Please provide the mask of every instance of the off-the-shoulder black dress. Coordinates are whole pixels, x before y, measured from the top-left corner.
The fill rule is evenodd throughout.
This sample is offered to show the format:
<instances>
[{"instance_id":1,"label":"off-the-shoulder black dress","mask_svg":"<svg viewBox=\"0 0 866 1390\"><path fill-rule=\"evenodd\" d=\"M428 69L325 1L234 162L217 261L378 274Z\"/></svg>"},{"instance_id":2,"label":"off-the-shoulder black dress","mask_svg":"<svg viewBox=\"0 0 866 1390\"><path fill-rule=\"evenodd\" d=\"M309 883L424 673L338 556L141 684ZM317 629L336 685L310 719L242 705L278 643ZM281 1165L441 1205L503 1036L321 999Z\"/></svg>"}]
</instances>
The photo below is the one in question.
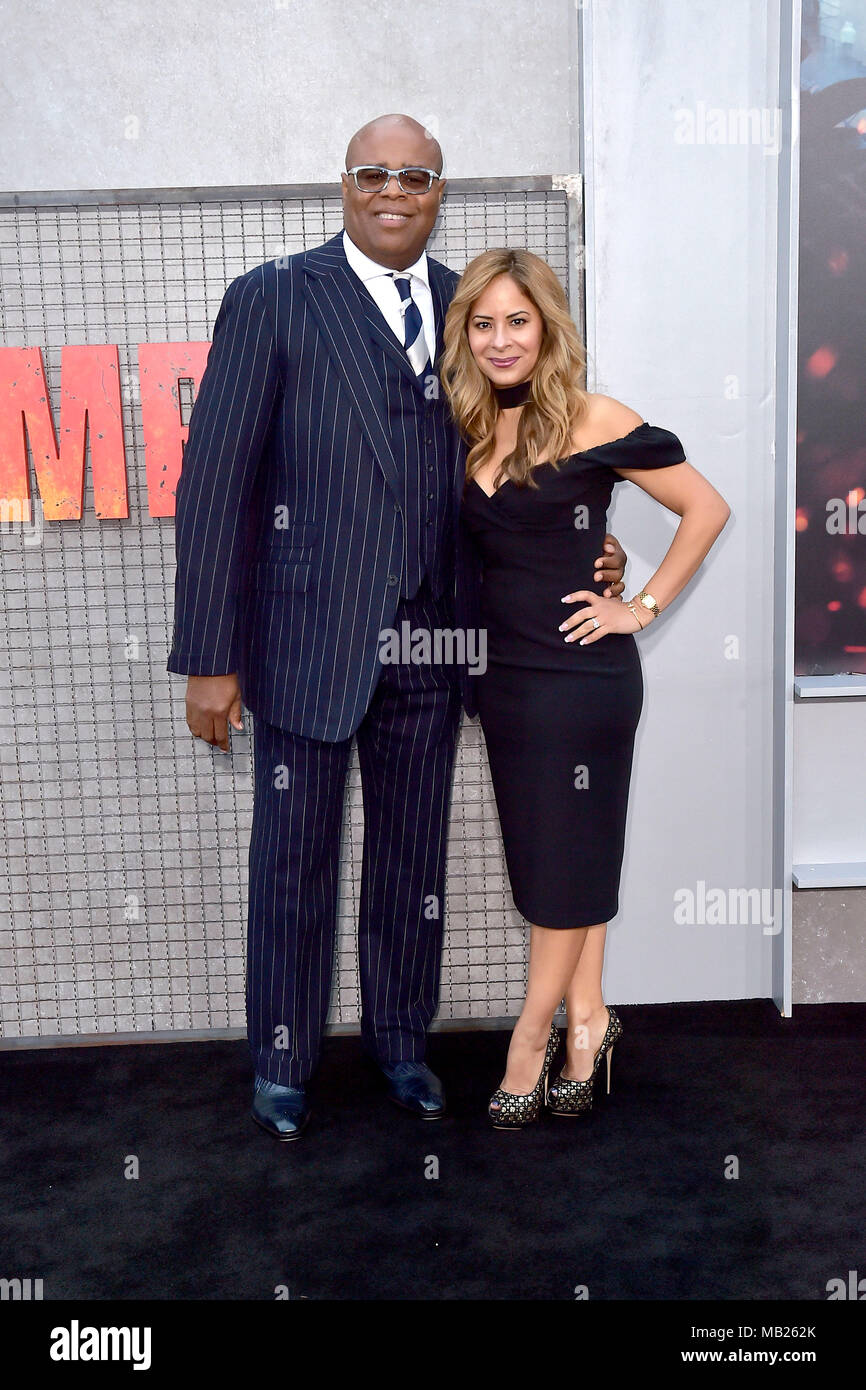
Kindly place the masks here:
<instances>
[{"instance_id":1,"label":"off-the-shoulder black dress","mask_svg":"<svg viewBox=\"0 0 866 1390\"><path fill-rule=\"evenodd\" d=\"M536 468L537 490L507 480L490 496L472 479L465 488L460 523L465 542L475 548L481 582L478 606L481 626L487 629L487 670L474 677L479 717L484 734L514 903L529 923L556 929L607 923L617 912L635 732L643 703L643 676L635 636L611 632L587 645L566 642L558 627L583 603L562 604L561 597L581 588L600 595L604 587L594 581L593 560L602 553L609 504L619 468L663 468L686 460L676 434L645 422L618 439Z\"/></svg>"}]
</instances>

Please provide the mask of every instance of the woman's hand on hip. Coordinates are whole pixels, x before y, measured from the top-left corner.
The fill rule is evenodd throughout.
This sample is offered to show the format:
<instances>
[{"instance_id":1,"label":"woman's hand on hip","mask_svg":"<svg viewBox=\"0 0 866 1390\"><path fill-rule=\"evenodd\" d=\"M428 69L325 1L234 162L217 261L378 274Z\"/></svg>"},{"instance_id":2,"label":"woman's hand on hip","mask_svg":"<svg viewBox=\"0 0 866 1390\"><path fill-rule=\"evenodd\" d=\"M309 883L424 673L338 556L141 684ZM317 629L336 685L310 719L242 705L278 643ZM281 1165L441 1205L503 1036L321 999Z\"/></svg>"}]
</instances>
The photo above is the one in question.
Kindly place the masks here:
<instances>
[{"instance_id":1,"label":"woman's hand on hip","mask_svg":"<svg viewBox=\"0 0 866 1390\"><path fill-rule=\"evenodd\" d=\"M585 600L584 606L579 608L560 624L559 630L564 634L563 640L585 644L596 641L608 633L632 633L640 630L640 624L632 610L618 599L600 597L587 590L578 590L564 596L562 602L578 602Z\"/></svg>"}]
</instances>

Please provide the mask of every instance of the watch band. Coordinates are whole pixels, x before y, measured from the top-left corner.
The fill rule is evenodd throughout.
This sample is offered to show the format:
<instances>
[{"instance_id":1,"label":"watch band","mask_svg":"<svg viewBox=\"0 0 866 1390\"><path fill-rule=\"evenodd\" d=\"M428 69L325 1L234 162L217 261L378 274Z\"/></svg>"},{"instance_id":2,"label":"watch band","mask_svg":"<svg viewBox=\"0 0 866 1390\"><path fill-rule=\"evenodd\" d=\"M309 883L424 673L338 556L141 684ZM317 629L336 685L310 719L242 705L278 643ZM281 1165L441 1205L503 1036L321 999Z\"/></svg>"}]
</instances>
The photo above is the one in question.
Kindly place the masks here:
<instances>
[{"instance_id":1,"label":"watch band","mask_svg":"<svg viewBox=\"0 0 866 1390\"><path fill-rule=\"evenodd\" d=\"M645 590L641 590L637 596L637 600L641 605L652 613L653 617L658 618L660 610L654 597Z\"/></svg>"}]
</instances>

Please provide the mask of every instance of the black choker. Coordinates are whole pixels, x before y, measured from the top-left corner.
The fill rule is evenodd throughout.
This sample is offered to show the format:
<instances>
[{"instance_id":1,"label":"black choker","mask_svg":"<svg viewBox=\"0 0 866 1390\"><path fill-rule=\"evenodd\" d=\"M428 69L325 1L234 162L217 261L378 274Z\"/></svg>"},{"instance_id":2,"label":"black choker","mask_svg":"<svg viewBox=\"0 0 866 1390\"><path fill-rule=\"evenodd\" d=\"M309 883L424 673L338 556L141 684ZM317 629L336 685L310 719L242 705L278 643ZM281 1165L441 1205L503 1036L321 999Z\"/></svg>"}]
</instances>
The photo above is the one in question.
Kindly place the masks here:
<instances>
[{"instance_id":1,"label":"black choker","mask_svg":"<svg viewBox=\"0 0 866 1390\"><path fill-rule=\"evenodd\" d=\"M494 387L494 393L500 410L521 406L528 400L531 394L531 380L527 380L511 386L503 387Z\"/></svg>"}]
</instances>

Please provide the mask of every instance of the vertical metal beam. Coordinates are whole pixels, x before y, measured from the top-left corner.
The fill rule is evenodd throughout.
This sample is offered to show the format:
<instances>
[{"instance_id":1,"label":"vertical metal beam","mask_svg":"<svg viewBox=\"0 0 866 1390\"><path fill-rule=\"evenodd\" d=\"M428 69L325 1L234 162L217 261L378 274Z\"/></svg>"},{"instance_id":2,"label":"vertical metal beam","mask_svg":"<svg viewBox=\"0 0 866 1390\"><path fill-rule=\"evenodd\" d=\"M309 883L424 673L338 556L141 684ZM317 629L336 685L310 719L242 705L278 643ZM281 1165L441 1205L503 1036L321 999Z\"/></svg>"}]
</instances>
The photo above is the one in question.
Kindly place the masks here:
<instances>
[{"instance_id":1,"label":"vertical metal beam","mask_svg":"<svg viewBox=\"0 0 866 1390\"><path fill-rule=\"evenodd\" d=\"M578 55L577 159L581 177L580 236L581 272L579 278L581 297L581 330L587 353L587 390L594 390L597 354L596 288L595 279L595 239L593 174L594 162L592 109L593 85L593 17L592 0L579 0L575 5L576 42Z\"/></svg>"},{"instance_id":2,"label":"vertical metal beam","mask_svg":"<svg viewBox=\"0 0 866 1390\"><path fill-rule=\"evenodd\" d=\"M798 271L799 210L799 77L802 9L799 0L781 0L779 7L779 100L782 134L779 159L777 252L774 573L773 685L773 843L772 852L774 899L781 909L781 930L773 939L772 981L773 999L783 1016L791 1017L793 960L792 887L794 612Z\"/></svg>"}]
</instances>

